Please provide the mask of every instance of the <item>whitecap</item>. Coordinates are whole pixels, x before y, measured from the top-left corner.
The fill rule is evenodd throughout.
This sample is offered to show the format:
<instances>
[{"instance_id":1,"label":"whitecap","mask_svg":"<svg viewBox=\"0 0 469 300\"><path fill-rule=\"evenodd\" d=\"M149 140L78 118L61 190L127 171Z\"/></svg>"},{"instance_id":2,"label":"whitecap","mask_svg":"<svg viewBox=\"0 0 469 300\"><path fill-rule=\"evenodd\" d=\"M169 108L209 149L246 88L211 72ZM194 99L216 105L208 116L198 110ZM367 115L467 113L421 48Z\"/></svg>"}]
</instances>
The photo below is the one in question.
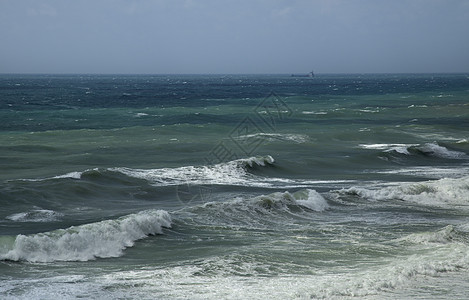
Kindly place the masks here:
<instances>
[{"instance_id":1,"label":"whitecap","mask_svg":"<svg viewBox=\"0 0 469 300\"><path fill-rule=\"evenodd\" d=\"M426 166L410 167L406 167L401 169L387 170L367 170L367 172L373 172L381 174L394 174L416 176L423 176L432 178L436 179L447 178L457 178L469 175L469 169L467 165L459 168L449 167L438 167Z\"/></svg>"},{"instance_id":2,"label":"whitecap","mask_svg":"<svg viewBox=\"0 0 469 300\"><path fill-rule=\"evenodd\" d=\"M392 186L373 188L355 187L340 190L339 193L355 195L365 199L377 201L394 200L401 200L416 203L421 205L425 205L441 207L450 207L469 208L469 176L455 179L451 178L445 178L437 180L417 183L397 183Z\"/></svg>"},{"instance_id":3,"label":"whitecap","mask_svg":"<svg viewBox=\"0 0 469 300\"><path fill-rule=\"evenodd\" d=\"M329 208L329 206L327 202L323 196L321 194L314 190L310 189L306 189L293 194L295 196L295 200L298 205L302 206L314 211L320 212L324 211Z\"/></svg>"},{"instance_id":4,"label":"whitecap","mask_svg":"<svg viewBox=\"0 0 469 300\"><path fill-rule=\"evenodd\" d=\"M303 111L302 114L307 114L322 115L327 115L328 113L329 112L319 111Z\"/></svg>"},{"instance_id":5,"label":"whitecap","mask_svg":"<svg viewBox=\"0 0 469 300\"><path fill-rule=\"evenodd\" d=\"M408 151L409 147L416 146L419 144L360 144L359 147L363 149L380 150L384 150L385 152L389 152L394 151L402 154L409 155L410 155L410 152Z\"/></svg>"},{"instance_id":6,"label":"whitecap","mask_svg":"<svg viewBox=\"0 0 469 300\"><path fill-rule=\"evenodd\" d=\"M81 177L84 172L71 172L69 173L52 177L54 179L61 179L66 178L77 179L81 179Z\"/></svg>"},{"instance_id":7,"label":"whitecap","mask_svg":"<svg viewBox=\"0 0 469 300\"><path fill-rule=\"evenodd\" d=\"M435 143L427 143L423 145L416 148L418 149L418 150L428 155L437 157L441 158L452 159L464 159L469 157L464 153L459 151L450 150L443 146L441 146Z\"/></svg>"},{"instance_id":8,"label":"whitecap","mask_svg":"<svg viewBox=\"0 0 469 300\"><path fill-rule=\"evenodd\" d=\"M152 298L229 299L265 299L267 294L269 299L353 299L357 298L384 299L393 299L408 286L419 287L423 290L432 290L425 284L432 280L439 281L448 280L442 274L468 268L468 246L454 243L413 255L400 254L388 259L382 259L378 262L370 261L362 263L367 267L347 266L347 269L334 269L292 276L276 276L275 270L282 267L265 261L240 259L234 256L218 256L200 259L197 263L189 263L169 268L126 270L103 274L98 280L103 286L98 292L104 291L118 298ZM272 276L258 276L258 270L271 270ZM115 287L129 287L139 286L138 289L115 289ZM197 276L197 274L205 274L209 269L212 276ZM290 261L285 261L283 266L290 265ZM402 294L404 299L409 295Z\"/></svg>"},{"instance_id":9,"label":"whitecap","mask_svg":"<svg viewBox=\"0 0 469 300\"><path fill-rule=\"evenodd\" d=\"M396 240L396 242L403 242L407 243L428 245L431 244L446 244L455 242L459 241L464 242L465 238L461 231L457 229L462 227L458 226L448 225L443 228L439 230L435 231L414 233L403 237ZM468 239L465 243L469 243Z\"/></svg>"},{"instance_id":10,"label":"whitecap","mask_svg":"<svg viewBox=\"0 0 469 300\"><path fill-rule=\"evenodd\" d=\"M316 191L311 189L305 189L292 193L287 191L283 192L277 192L246 199L242 198L236 198L232 200L221 202L208 202L202 205L205 208L220 210L220 212L235 211L243 212L248 211L284 211L289 211L290 209L295 207L300 208L305 208L312 211L321 212L329 208L328 203L322 195Z\"/></svg>"},{"instance_id":11,"label":"whitecap","mask_svg":"<svg viewBox=\"0 0 469 300\"><path fill-rule=\"evenodd\" d=\"M119 172L131 177L143 179L147 180L154 185L160 186L185 184L189 182L194 185L215 184L240 185L247 185L270 186L271 184L267 182L259 182L252 179L257 178L248 172L246 168L258 166L263 167L274 163L274 159L269 155L264 157L253 157L245 159L241 159L213 165L205 166L187 166L176 168L146 169L118 168L112 168L108 170L112 171Z\"/></svg>"},{"instance_id":12,"label":"whitecap","mask_svg":"<svg viewBox=\"0 0 469 300\"><path fill-rule=\"evenodd\" d=\"M284 141L291 141L297 143L303 143L307 142L310 138L306 135L298 134L290 134L268 133L254 133L256 134L243 135L236 137L236 139L243 140L254 138L258 138L263 139L269 141L273 141L277 140Z\"/></svg>"},{"instance_id":13,"label":"whitecap","mask_svg":"<svg viewBox=\"0 0 469 300\"><path fill-rule=\"evenodd\" d=\"M64 174L51 177L42 178L30 179L17 179L20 181L25 181L34 182L45 181L55 179L68 179L66 178L75 179L81 179L81 176L85 173L89 171L95 170L99 170L97 169L87 169L89 170L81 171L77 171L71 172Z\"/></svg>"},{"instance_id":14,"label":"whitecap","mask_svg":"<svg viewBox=\"0 0 469 300\"><path fill-rule=\"evenodd\" d=\"M385 152L395 152L406 155L411 155L411 150L416 150L422 154L434 157L449 159L465 159L469 157L463 152L451 150L443 146L441 146L436 143L414 144L394 144L361 144L357 147L364 149L381 150Z\"/></svg>"},{"instance_id":15,"label":"whitecap","mask_svg":"<svg viewBox=\"0 0 469 300\"><path fill-rule=\"evenodd\" d=\"M12 245L2 245L0 256L0 260L12 260L16 261L23 260L31 262L76 261L86 261L101 258L118 257L123 255L123 250L134 245L135 241L154 234L162 234L162 227L171 227L171 218L168 212L161 210L149 210L125 216L114 220L109 220L61 229L49 232L41 233L30 235L17 235Z\"/></svg>"},{"instance_id":16,"label":"whitecap","mask_svg":"<svg viewBox=\"0 0 469 300\"><path fill-rule=\"evenodd\" d=\"M17 213L10 215L5 218L6 219L17 222L46 222L57 221L61 216L62 218L63 214L56 212L52 210L40 209L36 209L28 211Z\"/></svg>"}]
</instances>

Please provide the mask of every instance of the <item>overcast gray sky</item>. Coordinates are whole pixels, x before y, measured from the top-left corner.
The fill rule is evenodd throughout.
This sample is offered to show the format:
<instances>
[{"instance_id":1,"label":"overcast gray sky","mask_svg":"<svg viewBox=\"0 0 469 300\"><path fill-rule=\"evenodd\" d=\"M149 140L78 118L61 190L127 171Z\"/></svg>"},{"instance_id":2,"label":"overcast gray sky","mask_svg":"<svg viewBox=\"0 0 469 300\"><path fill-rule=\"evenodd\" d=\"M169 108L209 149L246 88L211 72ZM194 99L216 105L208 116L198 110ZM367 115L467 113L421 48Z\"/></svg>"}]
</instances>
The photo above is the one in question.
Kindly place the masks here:
<instances>
[{"instance_id":1,"label":"overcast gray sky","mask_svg":"<svg viewBox=\"0 0 469 300\"><path fill-rule=\"evenodd\" d=\"M469 72L469 0L133 0L0 0L0 73L150 73L155 74L180 73L305 73L313 69L318 73L367 73L426 72Z\"/></svg>"}]
</instances>

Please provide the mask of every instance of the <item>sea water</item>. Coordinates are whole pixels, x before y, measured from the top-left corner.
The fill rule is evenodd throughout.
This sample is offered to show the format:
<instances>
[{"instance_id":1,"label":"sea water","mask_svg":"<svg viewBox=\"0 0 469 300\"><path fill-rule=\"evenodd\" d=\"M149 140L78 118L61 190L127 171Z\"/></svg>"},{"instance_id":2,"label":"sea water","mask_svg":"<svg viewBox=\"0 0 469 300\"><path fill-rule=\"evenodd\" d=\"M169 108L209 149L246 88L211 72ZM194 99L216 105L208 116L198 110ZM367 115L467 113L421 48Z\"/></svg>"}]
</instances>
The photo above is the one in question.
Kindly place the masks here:
<instances>
[{"instance_id":1,"label":"sea water","mask_svg":"<svg viewBox=\"0 0 469 300\"><path fill-rule=\"evenodd\" d=\"M318 75L312 79L283 75L0 75L0 299L98 298L103 299L338 299L463 299L469 297L469 74L360 74L351 75Z\"/></svg>"}]
</instances>

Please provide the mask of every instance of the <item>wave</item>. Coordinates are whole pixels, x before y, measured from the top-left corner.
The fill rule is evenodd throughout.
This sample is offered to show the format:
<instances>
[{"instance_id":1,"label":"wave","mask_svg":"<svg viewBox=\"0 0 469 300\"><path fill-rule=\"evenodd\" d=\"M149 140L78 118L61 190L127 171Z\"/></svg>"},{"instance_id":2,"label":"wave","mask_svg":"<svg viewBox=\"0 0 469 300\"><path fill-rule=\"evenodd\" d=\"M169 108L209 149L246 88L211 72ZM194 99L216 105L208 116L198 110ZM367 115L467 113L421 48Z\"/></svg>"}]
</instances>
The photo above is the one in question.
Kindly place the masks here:
<instances>
[{"instance_id":1,"label":"wave","mask_svg":"<svg viewBox=\"0 0 469 300\"><path fill-rule=\"evenodd\" d=\"M464 244L469 245L469 223L464 224L456 225L448 225L438 231L432 232L416 233L408 235L395 241L400 242L414 244L424 244L422 245L437 244L460 243Z\"/></svg>"},{"instance_id":2,"label":"wave","mask_svg":"<svg viewBox=\"0 0 469 300\"><path fill-rule=\"evenodd\" d=\"M384 150L384 152L395 152L403 154L410 155L410 153L407 148L418 145L419 144L360 144L359 147L363 149L382 150Z\"/></svg>"},{"instance_id":3,"label":"wave","mask_svg":"<svg viewBox=\"0 0 469 300\"><path fill-rule=\"evenodd\" d=\"M134 178L144 179L157 186L178 185L190 183L192 185L216 184L235 185L247 185L270 186L267 182L253 180L257 177L248 172L248 168L263 167L274 164L274 159L270 156L264 157L253 157L245 159L240 159L223 163L207 166L188 166L176 168L146 169L118 168L113 168L108 170L119 172Z\"/></svg>"},{"instance_id":4,"label":"wave","mask_svg":"<svg viewBox=\"0 0 469 300\"><path fill-rule=\"evenodd\" d=\"M414 176L424 176L428 178L434 179L449 178L458 178L469 175L469 169L467 163L457 168L451 167L439 167L427 166L407 167L400 169L391 169L372 171L379 174L394 174Z\"/></svg>"},{"instance_id":5,"label":"wave","mask_svg":"<svg viewBox=\"0 0 469 300\"><path fill-rule=\"evenodd\" d=\"M469 255L467 244L452 243L434 247L424 247L413 253L400 253L391 258L377 261L367 261L364 269L348 265L345 269L336 269L283 276L278 276L278 270L291 267L302 268L286 260L281 263L269 261L269 257L252 257L229 255L202 258L194 263L188 263L172 268L125 270L103 275L99 278L103 285L99 287L90 286L100 293L105 292L117 298L179 298L202 299L265 299L265 295L269 295L269 299L387 299L406 298L406 289L410 288L412 293L421 290L428 290L428 284L442 282L444 288L449 285L444 281L451 280L460 274L465 282ZM140 289L116 289L116 287L140 286ZM77 280L77 284L83 285L88 284L82 280ZM246 276L259 279L246 281ZM443 276L450 271L453 276ZM271 272L271 275L266 276L264 272ZM209 276L200 276L209 272Z\"/></svg>"},{"instance_id":6,"label":"wave","mask_svg":"<svg viewBox=\"0 0 469 300\"><path fill-rule=\"evenodd\" d=\"M280 192L269 194L271 195L257 197L252 200L251 203L257 206L260 206L267 209L273 208L289 209L290 206L296 206L301 208L305 208L313 211L320 212L324 211L330 207L324 197L316 191L311 189L304 189L306 190L301 190L294 193L286 192L282 193Z\"/></svg>"},{"instance_id":7,"label":"wave","mask_svg":"<svg viewBox=\"0 0 469 300\"><path fill-rule=\"evenodd\" d=\"M23 179L18 179L18 181L36 182L52 180L57 179L81 179L84 174L94 172L99 172L99 169L95 168L93 169L88 169L84 171L75 171L64 174L51 177L41 178L37 178L27 179L29 178ZM16 181L14 180L9 180L12 181Z\"/></svg>"},{"instance_id":8,"label":"wave","mask_svg":"<svg viewBox=\"0 0 469 300\"><path fill-rule=\"evenodd\" d=\"M240 159L218 164L205 166L187 166L176 168L146 169L116 168L108 169L128 176L149 181L152 185L159 186L184 185L188 184L192 186L199 185L222 185L243 186L267 188L276 188L280 187L287 188L304 188L313 185L321 185L326 184L341 185L347 183L354 182L354 180L311 180L293 179L274 177L270 177L253 174L253 170L262 169L274 165L275 160L271 155L260 157L252 157L244 159Z\"/></svg>"},{"instance_id":9,"label":"wave","mask_svg":"<svg viewBox=\"0 0 469 300\"><path fill-rule=\"evenodd\" d=\"M194 197L211 195L211 189L215 186L226 186L249 187L276 189L295 189L315 187L324 185L337 188L348 186L356 180L314 180L286 178L271 176L279 171L274 167L275 159L268 155L261 157L253 157L235 160L213 165L187 166L172 168L138 169L123 167L118 167L102 169L96 168L73 172L47 178L10 180L15 189L22 189L24 181L33 183L46 181L49 186L42 185L40 190L46 192L44 198L62 201L60 191L65 188L70 190L73 196L84 197L80 191L84 188L93 193L98 193L107 197L128 197L128 185L134 186L149 185L160 188L177 188L177 195L183 203L188 204L186 202ZM100 184L97 190L95 183ZM207 198L203 202L212 200ZM32 185L31 190L37 187Z\"/></svg>"},{"instance_id":10,"label":"wave","mask_svg":"<svg viewBox=\"0 0 469 300\"><path fill-rule=\"evenodd\" d=\"M198 205L181 209L178 213L184 217L184 222L193 224L189 226L207 226L207 224L218 226L228 226L248 228L277 228L276 226L272 227L272 224L287 224L291 223L291 218L310 218L312 212L322 212L329 209L329 205L325 198L315 190L309 189L303 189L292 193L288 192L279 192L253 197L238 197L225 201L213 201Z\"/></svg>"},{"instance_id":11,"label":"wave","mask_svg":"<svg viewBox=\"0 0 469 300\"><path fill-rule=\"evenodd\" d=\"M459 178L444 178L439 180L416 183L402 183L396 186L380 187L376 189L356 187L340 190L338 194L343 194L357 196L364 199L381 201L388 200L400 200L412 202L423 205L437 206L442 207L469 207L469 176Z\"/></svg>"},{"instance_id":12,"label":"wave","mask_svg":"<svg viewBox=\"0 0 469 300\"><path fill-rule=\"evenodd\" d=\"M66 174L46 178L32 179L19 179L22 181L43 181L61 179L74 179L95 178L107 175L112 176L108 172L122 174L129 177L147 180L154 185L158 186L177 185L190 183L191 184L214 184L243 185L251 182L254 176L247 171L251 168L262 167L275 163L273 157L268 155L263 157L252 157L244 159L240 159L218 164L206 166L187 166L175 168L143 169L136 169L124 167L119 167L103 169L94 168L81 171L70 172ZM261 186L265 186L265 183L260 183Z\"/></svg>"},{"instance_id":13,"label":"wave","mask_svg":"<svg viewBox=\"0 0 469 300\"><path fill-rule=\"evenodd\" d=\"M396 292L410 286L414 286L419 287L419 278L425 278L427 282L430 280L442 280L441 275L445 273L459 271L468 267L468 250L467 246L458 244L452 244L447 247L438 248L434 251L425 254L413 255L405 259L396 260L391 264L372 269L365 272L358 272L354 274L356 276L347 276L338 280L337 276L326 276L320 282L319 287L316 292L310 295L311 298L329 299L334 298L343 299L344 296L353 297L363 297L373 295L382 295L383 292L389 292L396 297ZM337 282L332 284L326 281Z\"/></svg>"},{"instance_id":14,"label":"wave","mask_svg":"<svg viewBox=\"0 0 469 300\"><path fill-rule=\"evenodd\" d=\"M33 262L74 261L86 261L101 258L119 257L123 254L123 250L134 245L134 242L149 235L162 234L162 227L171 228L171 218L168 212L161 210L149 210L125 216L114 220L109 220L61 229L49 232L27 235L19 235L14 238L7 237L0 240L0 260L26 261Z\"/></svg>"},{"instance_id":15,"label":"wave","mask_svg":"<svg viewBox=\"0 0 469 300\"><path fill-rule=\"evenodd\" d=\"M35 209L26 212L22 212L13 214L6 217L4 218L6 219L17 222L48 222L60 220L58 219L63 216L61 213L56 212L52 210L40 209Z\"/></svg>"},{"instance_id":16,"label":"wave","mask_svg":"<svg viewBox=\"0 0 469 300\"><path fill-rule=\"evenodd\" d=\"M322 115L327 115L328 113L329 112L321 111L302 111L302 114L306 114L309 115L307 114Z\"/></svg>"},{"instance_id":17,"label":"wave","mask_svg":"<svg viewBox=\"0 0 469 300\"><path fill-rule=\"evenodd\" d=\"M203 205L204 208L217 207L224 209L232 209L230 208L246 210L246 208L265 211L268 210L289 210L292 208L297 207L314 211L321 212L330 207L322 195L316 191L311 189L304 189L293 193L287 192L276 192L268 195L264 195L248 199L239 198L232 201L222 202L208 202Z\"/></svg>"},{"instance_id":18,"label":"wave","mask_svg":"<svg viewBox=\"0 0 469 300\"><path fill-rule=\"evenodd\" d=\"M289 134L267 133L256 133L254 134L244 135L236 137L236 139L241 140L245 140L257 138L257 139L261 139L265 140L269 142L274 141L286 141L298 143L298 144L307 142L310 138L306 135L298 134Z\"/></svg>"},{"instance_id":19,"label":"wave","mask_svg":"<svg viewBox=\"0 0 469 300\"><path fill-rule=\"evenodd\" d=\"M456 160L469 158L469 157L466 153L449 149L436 143L426 143L424 144L360 144L359 147L363 149L383 150L383 152L388 153L395 153L405 155L417 155L433 157L445 159L451 159Z\"/></svg>"},{"instance_id":20,"label":"wave","mask_svg":"<svg viewBox=\"0 0 469 300\"><path fill-rule=\"evenodd\" d=\"M458 151L450 150L443 146L441 146L435 143L426 143L426 144L419 146L417 146L414 148L411 147L411 150L415 149L418 153L423 153L421 154L440 158L451 159L465 159L469 157L463 152Z\"/></svg>"}]
</instances>

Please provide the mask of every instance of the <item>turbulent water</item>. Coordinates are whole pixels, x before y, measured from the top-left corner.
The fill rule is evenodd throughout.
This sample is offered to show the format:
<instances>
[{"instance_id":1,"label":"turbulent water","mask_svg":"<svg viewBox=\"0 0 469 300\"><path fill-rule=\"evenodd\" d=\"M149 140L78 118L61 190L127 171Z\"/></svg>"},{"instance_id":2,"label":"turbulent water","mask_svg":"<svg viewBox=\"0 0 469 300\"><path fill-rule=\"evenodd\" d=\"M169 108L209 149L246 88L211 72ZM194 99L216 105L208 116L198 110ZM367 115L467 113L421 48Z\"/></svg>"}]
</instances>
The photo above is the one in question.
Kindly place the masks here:
<instances>
[{"instance_id":1,"label":"turbulent water","mask_svg":"<svg viewBox=\"0 0 469 300\"><path fill-rule=\"evenodd\" d=\"M469 291L469 99L469 74L417 74L413 75L321 75L311 78L274 75L179 76L29 75L0 75L0 299L98 298L103 299L311 299L416 299L467 298Z\"/></svg>"}]
</instances>

